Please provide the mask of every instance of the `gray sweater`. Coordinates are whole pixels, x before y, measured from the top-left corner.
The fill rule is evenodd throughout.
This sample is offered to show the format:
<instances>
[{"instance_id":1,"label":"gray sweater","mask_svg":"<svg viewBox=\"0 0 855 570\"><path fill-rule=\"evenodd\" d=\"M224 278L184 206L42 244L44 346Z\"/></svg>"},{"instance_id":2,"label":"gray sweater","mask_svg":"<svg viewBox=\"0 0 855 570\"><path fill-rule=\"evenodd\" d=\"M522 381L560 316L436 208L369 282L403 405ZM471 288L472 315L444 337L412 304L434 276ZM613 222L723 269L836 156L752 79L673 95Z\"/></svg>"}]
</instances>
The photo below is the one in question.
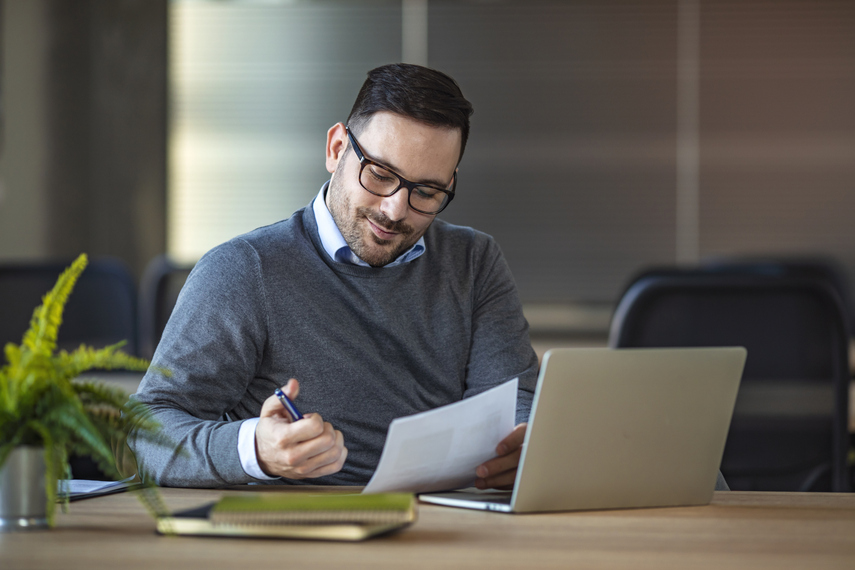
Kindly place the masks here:
<instances>
[{"instance_id":1,"label":"gray sweater","mask_svg":"<svg viewBox=\"0 0 855 570\"><path fill-rule=\"evenodd\" d=\"M210 487L253 482L241 466L237 449L240 420L257 417L264 400L293 376L302 384L297 404L303 412L317 412L343 433L349 457L340 473L296 483L363 485L369 480L377 465L391 420L444 405L478 393L518 376L517 422L528 420L538 365L511 273L495 241L484 233L435 220L425 235L426 253L411 262L391 268L358 267L333 261L322 247L311 206L284 221L247 233L211 250L197 264L184 287L146 375L135 398L150 405L166 432L185 448L181 455L140 441L130 443L143 469L161 485ZM156 371L155 366L172 371L169 379Z\"/></svg>"}]
</instances>

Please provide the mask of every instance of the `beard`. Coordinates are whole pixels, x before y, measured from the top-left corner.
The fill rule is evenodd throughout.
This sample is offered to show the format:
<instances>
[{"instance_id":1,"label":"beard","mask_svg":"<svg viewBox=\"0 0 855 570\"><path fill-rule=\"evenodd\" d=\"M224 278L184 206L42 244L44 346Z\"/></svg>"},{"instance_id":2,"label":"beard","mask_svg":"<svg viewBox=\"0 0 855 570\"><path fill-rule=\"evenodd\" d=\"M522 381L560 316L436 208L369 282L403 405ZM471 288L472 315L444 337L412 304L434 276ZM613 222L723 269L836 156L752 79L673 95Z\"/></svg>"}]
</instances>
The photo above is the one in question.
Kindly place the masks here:
<instances>
[{"instance_id":1,"label":"beard","mask_svg":"<svg viewBox=\"0 0 855 570\"><path fill-rule=\"evenodd\" d=\"M373 267L381 267L390 263L415 244L425 231L416 233L414 228L402 221L394 222L381 212L365 207L353 208L348 191L341 183L338 176L333 177L327 190L329 198L329 210L346 243L355 255ZM399 233L394 240L384 240L376 236L367 226L365 219L369 220L374 224L384 230ZM344 157L339 165L339 172L344 164ZM358 190L369 193L360 186Z\"/></svg>"}]
</instances>

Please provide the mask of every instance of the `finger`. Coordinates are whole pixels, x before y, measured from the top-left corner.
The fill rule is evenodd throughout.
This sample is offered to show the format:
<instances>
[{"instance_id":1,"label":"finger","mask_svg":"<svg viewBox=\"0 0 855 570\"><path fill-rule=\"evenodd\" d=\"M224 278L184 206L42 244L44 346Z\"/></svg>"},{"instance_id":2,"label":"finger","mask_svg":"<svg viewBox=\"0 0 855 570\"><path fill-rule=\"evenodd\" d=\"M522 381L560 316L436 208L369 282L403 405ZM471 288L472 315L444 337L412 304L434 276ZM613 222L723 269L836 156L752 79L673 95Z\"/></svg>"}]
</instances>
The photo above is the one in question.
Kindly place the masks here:
<instances>
[{"instance_id":1,"label":"finger","mask_svg":"<svg viewBox=\"0 0 855 570\"><path fill-rule=\"evenodd\" d=\"M348 454L348 450L346 447L342 447L340 455L336 461L321 467L308 474L305 478L315 478L333 474L339 472L342 468L346 460Z\"/></svg>"},{"instance_id":2,"label":"finger","mask_svg":"<svg viewBox=\"0 0 855 570\"><path fill-rule=\"evenodd\" d=\"M341 442L336 430L333 429L331 424L325 422L321 432L314 437L303 440L297 443L293 443L288 446L289 463L293 465L305 464L317 456L324 454L338 445L341 446Z\"/></svg>"},{"instance_id":3,"label":"finger","mask_svg":"<svg viewBox=\"0 0 855 570\"><path fill-rule=\"evenodd\" d=\"M527 428L527 423L520 423L512 430L510 434L503 439L497 446L496 451L498 455L504 455L517 449L523 444Z\"/></svg>"},{"instance_id":4,"label":"finger","mask_svg":"<svg viewBox=\"0 0 855 570\"><path fill-rule=\"evenodd\" d=\"M346 447L342 447L342 451L337 461L317 470L311 474L312 477L319 477L336 473L342 469L348 455L348 450Z\"/></svg>"},{"instance_id":5,"label":"finger","mask_svg":"<svg viewBox=\"0 0 855 570\"><path fill-rule=\"evenodd\" d=\"M321 416L315 413L309 413L304 415L303 419L296 422L291 423L289 418L287 421L278 423L273 429L275 437L277 438L279 447L285 448L307 442L319 437L324 433L326 424ZM288 417L286 413L284 417Z\"/></svg>"},{"instance_id":6,"label":"finger","mask_svg":"<svg viewBox=\"0 0 855 570\"><path fill-rule=\"evenodd\" d=\"M342 455L346 455L346 449L343 443L343 436L341 432L337 430L333 430L331 436L333 444L320 453L311 456L303 460L295 467L294 471L303 477L315 477L322 476L318 473L328 474L339 470L344 461ZM338 463L338 467L331 470Z\"/></svg>"},{"instance_id":7,"label":"finger","mask_svg":"<svg viewBox=\"0 0 855 570\"><path fill-rule=\"evenodd\" d=\"M506 455L497 457L483 463L476 468L476 475L480 478L485 479L517 468L521 454L521 448L517 448L516 450Z\"/></svg>"},{"instance_id":8,"label":"finger","mask_svg":"<svg viewBox=\"0 0 855 570\"><path fill-rule=\"evenodd\" d=\"M270 395L263 403L259 416L261 418L274 417L286 419L290 422L290 418L279 400L275 395Z\"/></svg>"},{"instance_id":9,"label":"finger","mask_svg":"<svg viewBox=\"0 0 855 570\"><path fill-rule=\"evenodd\" d=\"M260 421L256 430L256 441L259 464L266 474L300 479L312 476L320 468L329 473L334 473L341 469L344 460L340 458L343 448L343 435L334 429L330 423L322 421L319 415L313 413L310 417L292 424L272 418L265 418ZM321 424L318 431L311 429L314 424ZM333 467L336 462L339 467Z\"/></svg>"},{"instance_id":10,"label":"finger","mask_svg":"<svg viewBox=\"0 0 855 570\"><path fill-rule=\"evenodd\" d=\"M516 478L517 469L513 469L485 479L481 478L477 479L475 484L476 488L483 489L491 488L502 489L512 489Z\"/></svg>"},{"instance_id":11,"label":"finger","mask_svg":"<svg viewBox=\"0 0 855 570\"><path fill-rule=\"evenodd\" d=\"M298 397L300 388L298 380L294 378L291 378L282 389L291 400L294 400Z\"/></svg>"},{"instance_id":12,"label":"finger","mask_svg":"<svg viewBox=\"0 0 855 570\"><path fill-rule=\"evenodd\" d=\"M298 449L292 448L281 453L280 460L280 466L282 475L289 478L299 479L317 477L336 472L343 466L347 451L343 444L343 435L337 431L331 435L334 445L322 453L309 458L300 457Z\"/></svg>"},{"instance_id":13,"label":"finger","mask_svg":"<svg viewBox=\"0 0 855 570\"><path fill-rule=\"evenodd\" d=\"M325 428L322 418L316 414L308 414L303 420L293 423L285 417L279 416L261 417L256 425L255 436L257 449L263 449L265 453L276 453L317 437L323 433Z\"/></svg>"},{"instance_id":14,"label":"finger","mask_svg":"<svg viewBox=\"0 0 855 570\"><path fill-rule=\"evenodd\" d=\"M278 398L275 394L268 397L264 402L259 417L268 417L275 416L284 418L290 422L291 418ZM285 385L280 388L291 400L295 400L299 393L299 382L292 378Z\"/></svg>"},{"instance_id":15,"label":"finger","mask_svg":"<svg viewBox=\"0 0 855 570\"><path fill-rule=\"evenodd\" d=\"M504 438L497 446L496 451L499 456L488 461L482 464L476 468L476 475L481 478L485 478L517 467L520 457L521 447L524 441L527 425L526 423L521 423L516 426L509 435Z\"/></svg>"},{"instance_id":16,"label":"finger","mask_svg":"<svg viewBox=\"0 0 855 570\"><path fill-rule=\"evenodd\" d=\"M255 437L256 454L259 465L266 474L285 476L284 470L288 470L290 466L292 447L297 446L302 441L309 440L323 432L323 423L320 417L301 420L292 424L289 420L283 417L274 415L269 417L261 417L256 426Z\"/></svg>"}]
</instances>

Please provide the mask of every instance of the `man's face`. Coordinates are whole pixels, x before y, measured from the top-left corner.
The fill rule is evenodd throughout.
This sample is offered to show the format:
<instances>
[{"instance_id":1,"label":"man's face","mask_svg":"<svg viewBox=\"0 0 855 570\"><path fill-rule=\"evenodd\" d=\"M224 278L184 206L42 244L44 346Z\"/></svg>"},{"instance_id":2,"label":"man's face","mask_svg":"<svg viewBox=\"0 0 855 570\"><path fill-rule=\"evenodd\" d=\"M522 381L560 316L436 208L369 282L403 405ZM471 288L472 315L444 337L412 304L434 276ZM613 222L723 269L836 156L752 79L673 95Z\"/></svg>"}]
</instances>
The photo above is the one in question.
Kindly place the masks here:
<instances>
[{"instance_id":1,"label":"man's face","mask_svg":"<svg viewBox=\"0 0 855 570\"><path fill-rule=\"evenodd\" d=\"M328 131L326 167L332 176L327 193L327 205L348 246L361 259L375 267L387 265L417 242L436 216L419 213L409 208L407 188L401 188L393 196L379 197L361 187L359 180L360 165L356 154L349 148L344 126L340 122ZM459 130L429 126L404 116L388 112L379 112L372 117L361 133L354 133L363 152L370 159L382 164L408 180L446 187L452 180L460 153L461 135Z\"/></svg>"}]
</instances>

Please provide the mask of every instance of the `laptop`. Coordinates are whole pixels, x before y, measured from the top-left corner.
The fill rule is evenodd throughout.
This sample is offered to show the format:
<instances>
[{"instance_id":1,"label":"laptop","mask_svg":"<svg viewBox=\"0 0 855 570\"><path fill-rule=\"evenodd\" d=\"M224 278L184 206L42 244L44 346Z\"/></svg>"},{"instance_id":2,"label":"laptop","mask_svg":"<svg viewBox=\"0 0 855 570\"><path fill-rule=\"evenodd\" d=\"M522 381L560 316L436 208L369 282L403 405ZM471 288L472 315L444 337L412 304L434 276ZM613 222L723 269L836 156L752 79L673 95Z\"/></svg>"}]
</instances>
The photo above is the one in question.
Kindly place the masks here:
<instances>
[{"instance_id":1,"label":"laptop","mask_svg":"<svg viewBox=\"0 0 855 570\"><path fill-rule=\"evenodd\" d=\"M536 387L532 410L513 490L505 491L471 489L419 495L421 501L442 505L511 513L701 505L711 501L747 352L743 347L718 348L620 349L595 348L553 349L545 354Z\"/></svg>"}]
</instances>

